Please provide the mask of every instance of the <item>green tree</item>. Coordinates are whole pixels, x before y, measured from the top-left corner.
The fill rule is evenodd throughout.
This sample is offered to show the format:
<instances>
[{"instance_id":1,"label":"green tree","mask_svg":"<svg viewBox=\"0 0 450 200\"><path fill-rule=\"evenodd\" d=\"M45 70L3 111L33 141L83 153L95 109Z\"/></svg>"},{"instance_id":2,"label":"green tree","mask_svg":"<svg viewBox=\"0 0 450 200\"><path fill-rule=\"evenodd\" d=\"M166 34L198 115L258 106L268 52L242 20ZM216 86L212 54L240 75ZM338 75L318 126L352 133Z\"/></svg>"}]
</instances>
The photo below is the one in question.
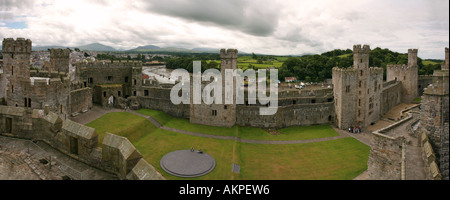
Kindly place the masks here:
<instances>
[{"instance_id":1,"label":"green tree","mask_svg":"<svg viewBox=\"0 0 450 200\"><path fill-rule=\"evenodd\" d=\"M252 58L256 60L257 58L256 54L252 52Z\"/></svg>"}]
</instances>

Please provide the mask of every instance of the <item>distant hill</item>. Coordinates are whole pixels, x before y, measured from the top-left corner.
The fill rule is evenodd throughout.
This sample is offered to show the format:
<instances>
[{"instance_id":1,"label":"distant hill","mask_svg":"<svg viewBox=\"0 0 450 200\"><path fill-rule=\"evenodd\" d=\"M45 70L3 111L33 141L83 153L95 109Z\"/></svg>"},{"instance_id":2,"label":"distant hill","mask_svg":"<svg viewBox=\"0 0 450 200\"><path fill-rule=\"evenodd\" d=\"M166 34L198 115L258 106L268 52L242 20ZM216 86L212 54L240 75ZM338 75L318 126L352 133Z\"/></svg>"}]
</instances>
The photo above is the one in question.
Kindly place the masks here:
<instances>
[{"instance_id":1,"label":"distant hill","mask_svg":"<svg viewBox=\"0 0 450 200\"><path fill-rule=\"evenodd\" d=\"M161 49L160 47L153 45L148 45L144 46L140 46L134 49L127 50L130 51L139 51L152 50Z\"/></svg>"},{"instance_id":2,"label":"distant hill","mask_svg":"<svg viewBox=\"0 0 450 200\"><path fill-rule=\"evenodd\" d=\"M81 50L94 51L117 51L116 49L109 46L104 45L99 43L91 43L93 44L89 44L81 46L75 47L78 48Z\"/></svg>"},{"instance_id":3,"label":"distant hill","mask_svg":"<svg viewBox=\"0 0 450 200\"><path fill-rule=\"evenodd\" d=\"M55 45L51 46L33 46L32 49L34 51L46 51L49 49L53 48L57 48L64 49L69 48L73 50L75 48L79 48L80 50L91 51L119 51L109 46L103 45L99 43L91 43L93 44L89 44L75 47L59 46Z\"/></svg>"},{"instance_id":4,"label":"distant hill","mask_svg":"<svg viewBox=\"0 0 450 200\"><path fill-rule=\"evenodd\" d=\"M124 51L135 52L135 51L140 52L147 52L151 53L158 52L168 52L187 53L219 53L220 51L220 49L210 48L195 48L191 49L176 47L161 47L153 45L147 45L143 46L140 46L136 48L127 50Z\"/></svg>"}]
</instances>

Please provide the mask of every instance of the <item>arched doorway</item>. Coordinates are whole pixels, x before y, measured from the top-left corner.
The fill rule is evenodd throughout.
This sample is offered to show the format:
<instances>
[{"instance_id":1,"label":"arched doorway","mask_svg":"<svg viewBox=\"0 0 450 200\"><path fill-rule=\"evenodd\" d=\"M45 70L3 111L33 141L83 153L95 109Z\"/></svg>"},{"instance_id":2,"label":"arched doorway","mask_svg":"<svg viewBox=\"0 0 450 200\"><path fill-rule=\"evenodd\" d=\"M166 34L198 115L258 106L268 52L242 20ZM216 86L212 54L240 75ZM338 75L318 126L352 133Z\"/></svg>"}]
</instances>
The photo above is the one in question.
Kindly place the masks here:
<instances>
[{"instance_id":1,"label":"arched doorway","mask_svg":"<svg viewBox=\"0 0 450 200\"><path fill-rule=\"evenodd\" d=\"M116 101L115 97L113 95L109 97L108 100L108 106L114 106L115 105L115 101Z\"/></svg>"}]
</instances>

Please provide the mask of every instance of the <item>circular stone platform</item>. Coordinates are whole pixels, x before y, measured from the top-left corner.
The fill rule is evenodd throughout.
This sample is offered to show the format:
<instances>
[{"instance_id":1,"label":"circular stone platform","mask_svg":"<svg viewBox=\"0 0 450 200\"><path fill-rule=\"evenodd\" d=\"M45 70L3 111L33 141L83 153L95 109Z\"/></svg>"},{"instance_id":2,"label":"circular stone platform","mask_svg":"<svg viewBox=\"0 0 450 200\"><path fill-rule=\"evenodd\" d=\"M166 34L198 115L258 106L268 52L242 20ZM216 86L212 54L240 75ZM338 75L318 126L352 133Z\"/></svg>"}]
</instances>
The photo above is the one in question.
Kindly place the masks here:
<instances>
[{"instance_id":1,"label":"circular stone platform","mask_svg":"<svg viewBox=\"0 0 450 200\"><path fill-rule=\"evenodd\" d=\"M215 161L213 157L206 153L198 153L197 151L185 150L176 151L166 154L160 161L160 167L168 173L175 176L182 177L196 177L208 174L210 172L215 168Z\"/></svg>"}]
</instances>

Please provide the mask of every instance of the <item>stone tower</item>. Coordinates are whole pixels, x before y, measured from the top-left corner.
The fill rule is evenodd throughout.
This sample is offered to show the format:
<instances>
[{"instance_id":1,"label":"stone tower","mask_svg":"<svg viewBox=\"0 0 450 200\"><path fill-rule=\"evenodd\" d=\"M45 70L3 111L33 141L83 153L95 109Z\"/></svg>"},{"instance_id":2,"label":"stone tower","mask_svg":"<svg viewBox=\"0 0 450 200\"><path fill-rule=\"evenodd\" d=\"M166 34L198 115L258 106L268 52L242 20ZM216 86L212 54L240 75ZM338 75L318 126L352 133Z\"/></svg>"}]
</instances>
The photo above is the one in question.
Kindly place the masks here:
<instances>
[{"instance_id":1,"label":"stone tower","mask_svg":"<svg viewBox=\"0 0 450 200\"><path fill-rule=\"evenodd\" d=\"M338 67L333 68L333 90L335 101L336 125L342 129L359 126L362 128L366 127L379 119L380 111L380 106L381 86L383 79L383 72L382 68L374 67L369 67L369 57L370 49L369 45L353 45L353 66L345 69L337 68Z\"/></svg>"},{"instance_id":2,"label":"stone tower","mask_svg":"<svg viewBox=\"0 0 450 200\"><path fill-rule=\"evenodd\" d=\"M406 102L408 103L413 101L418 95L418 70L417 57L418 49L408 49L408 65L387 65L387 75L386 77L387 81L393 81L391 80L401 81L402 87L402 102Z\"/></svg>"},{"instance_id":3,"label":"stone tower","mask_svg":"<svg viewBox=\"0 0 450 200\"><path fill-rule=\"evenodd\" d=\"M203 100L201 104L193 104L193 101L191 101L190 110L190 122L200 124L215 126L230 127L234 126L236 122L236 105L235 88L236 82L234 76L231 91L234 93L226 93L226 90L231 88L225 88L225 69L237 69L237 59L238 51L235 49L221 49L220 52L221 64L222 90L222 94L218 94L222 99L222 103L220 104L213 103L208 105L203 102ZM225 95L233 95L233 102L226 104L225 99ZM202 81L202 87L201 85L202 92L206 85L210 83L210 81ZM191 100L193 93L191 90Z\"/></svg>"},{"instance_id":4,"label":"stone tower","mask_svg":"<svg viewBox=\"0 0 450 200\"><path fill-rule=\"evenodd\" d=\"M221 48L220 52L221 64L222 87L222 91L223 93L222 98L223 106L221 106L224 117L223 115L224 120L226 120L226 126L230 127L234 125L236 121L236 94L235 90L236 86L236 81L234 76L232 85L226 85L225 80L225 71L226 69L230 69L234 71L237 69L237 62L238 50L236 49L230 49L226 50ZM233 103L229 104L228 105L225 101L226 95L232 95ZM227 91L231 91L231 93L225 92Z\"/></svg>"},{"instance_id":5,"label":"stone tower","mask_svg":"<svg viewBox=\"0 0 450 200\"><path fill-rule=\"evenodd\" d=\"M49 72L54 71L58 72L69 73L69 69L70 61L69 62L70 56L70 49L50 49L50 67Z\"/></svg>"},{"instance_id":6,"label":"stone tower","mask_svg":"<svg viewBox=\"0 0 450 200\"><path fill-rule=\"evenodd\" d=\"M8 106L22 106L23 102L22 96L26 96L24 89L25 85L30 81L30 60L32 43L30 39L25 40L24 38L18 38L15 40L12 38L5 38L3 41L2 46L3 64L4 62L3 70L3 74L2 81L6 81L6 86L5 90L6 98L6 102Z\"/></svg>"},{"instance_id":7,"label":"stone tower","mask_svg":"<svg viewBox=\"0 0 450 200\"><path fill-rule=\"evenodd\" d=\"M433 149L436 154L436 160L443 179L448 181L449 177L449 105L449 81L448 58L448 47L445 50L446 61L441 70L435 70L433 74L433 81L424 91L421 102L420 121L422 130L426 132L430 140Z\"/></svg>"},{"instance_id":8,"label":"stone tower","mask_svg":"<svg viewBox=\"0 0 450 200\"><path fill-rule=\"evenodd\" d=\"M132 91L132 96L143 96L143 94L141 94L142 78L142 62L135 62L133 63L132 64L132 85L131 89Z\"/></svg>"}]
</instances>

